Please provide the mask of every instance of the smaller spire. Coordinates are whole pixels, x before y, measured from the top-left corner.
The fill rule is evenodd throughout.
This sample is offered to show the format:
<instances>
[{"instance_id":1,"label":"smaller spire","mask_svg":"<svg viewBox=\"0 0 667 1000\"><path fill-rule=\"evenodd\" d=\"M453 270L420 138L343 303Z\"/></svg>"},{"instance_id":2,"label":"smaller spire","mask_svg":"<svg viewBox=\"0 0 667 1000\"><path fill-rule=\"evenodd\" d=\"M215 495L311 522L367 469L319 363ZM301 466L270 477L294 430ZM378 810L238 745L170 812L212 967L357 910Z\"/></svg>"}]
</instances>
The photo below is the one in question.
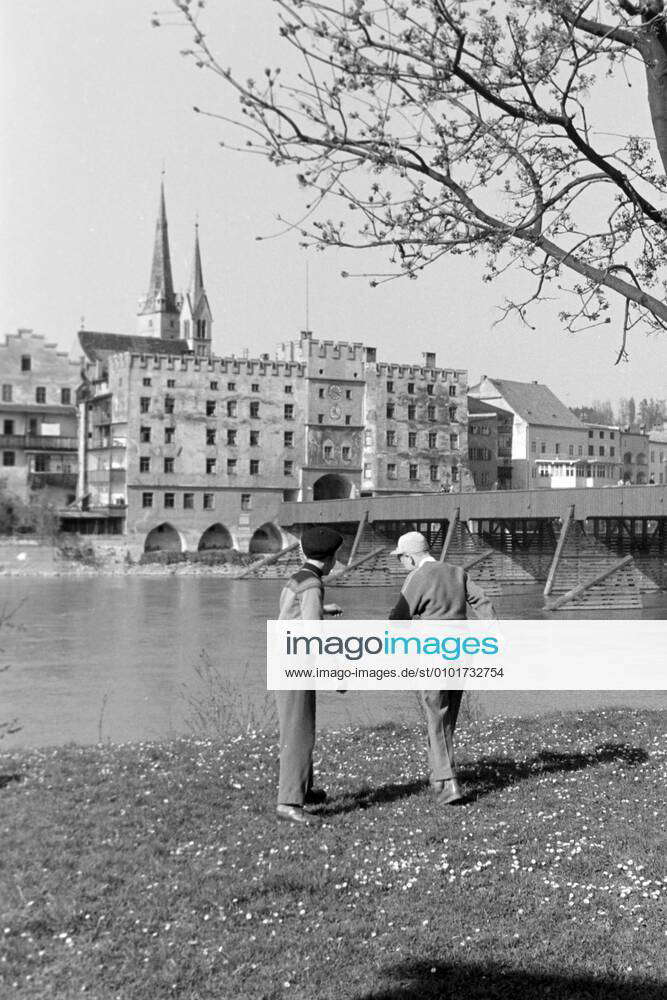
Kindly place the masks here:
<instances>
[{"instance_id":1,"label":"smaller spire","mask_svg":"<svg viewBox=\"0 0 667 1000\"><path fill-rule=\"evenodd\" d=\"M199 239L199 226L198 217L195 223L195 240L192 267L189 289L190 296L193 310L195 311L204 292L204 288Z\"/></svg>"}]
</instances>

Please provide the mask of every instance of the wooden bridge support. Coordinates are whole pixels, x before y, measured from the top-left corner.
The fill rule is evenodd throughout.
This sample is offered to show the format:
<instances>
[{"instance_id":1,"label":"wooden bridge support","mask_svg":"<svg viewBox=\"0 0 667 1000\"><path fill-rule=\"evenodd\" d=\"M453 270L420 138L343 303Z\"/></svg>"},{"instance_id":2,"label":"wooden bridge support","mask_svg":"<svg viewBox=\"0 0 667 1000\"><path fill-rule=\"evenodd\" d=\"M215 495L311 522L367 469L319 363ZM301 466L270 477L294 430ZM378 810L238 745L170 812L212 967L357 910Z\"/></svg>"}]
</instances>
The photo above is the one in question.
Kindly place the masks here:
<instances>
[{"instance_id":1,"label":"wooden bridge support","mask_svg":"<svg viewBox=\"0 0 667 1000\"><path fill-rule=\"evenodd\" d=\"M300 541L297 540L278 552L268 554L252 563L241 571L236 578L241 579L250 575L257 570L263 567L277 562L283 557L294 550L300 545Z\"/></svg>"},{"instance_id":2,"label":"wooden bridge support","mask_svg":"<svg viewBox=\"0 0 667 1000\"><path fill-rule=\"evenodd\" d=\"M445 561L457 526L459 522L460 514L460 508L456 508L453 516L450 520L448 525L447 532L443 545L439 559L439 561L444 562Z\"/></svg>"},{"instance_id":3,"label":"wooden bridge support","mask_svg":"<svg viewBox=\"0 0 667 1000\"><path fill-rule=\"evenodd\" d=\"M551 593L556 573L558 568L571 526L574 520L575 512L575 506L571 504L562 527L552 562L549 571L544 590L545 597Z\"/></svg>"},{"instance_id":4,"label":"wooden bridge support","mask_svg":"<svg viewBox=\"0 0 667 1000\"><path fill-rule=\"evenodd\" d=\"M633 561L633 555L628 555L603 571L591 579L573 588L569 591L546 605L546 610L551 611L555 610L575 599L596 584L611 576L623 567Z\"/></svg>"}]
</instances>

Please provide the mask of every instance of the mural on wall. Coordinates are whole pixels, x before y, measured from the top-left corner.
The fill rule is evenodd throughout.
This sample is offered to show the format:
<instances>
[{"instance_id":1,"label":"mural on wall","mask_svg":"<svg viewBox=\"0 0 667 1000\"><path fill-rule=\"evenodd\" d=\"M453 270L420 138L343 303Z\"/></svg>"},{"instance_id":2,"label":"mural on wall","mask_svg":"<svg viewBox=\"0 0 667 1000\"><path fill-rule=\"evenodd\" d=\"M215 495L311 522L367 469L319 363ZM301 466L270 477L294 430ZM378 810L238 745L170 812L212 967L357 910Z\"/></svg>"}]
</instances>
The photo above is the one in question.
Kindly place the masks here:
<instances>
[{"instance_id":1,"label":"mural on wall","mask_svg":"<svg viewBox=\"0 0 667 1000\"><path fill-rule=\"evenodd\" d=\"M361 465L362 440L360 431L340 428L340 430L329 427L321 430L311 427L308 432L308 465L313 466L331 466L335 467L346 466L357 467Z\"/></svg>"}]
</instances>

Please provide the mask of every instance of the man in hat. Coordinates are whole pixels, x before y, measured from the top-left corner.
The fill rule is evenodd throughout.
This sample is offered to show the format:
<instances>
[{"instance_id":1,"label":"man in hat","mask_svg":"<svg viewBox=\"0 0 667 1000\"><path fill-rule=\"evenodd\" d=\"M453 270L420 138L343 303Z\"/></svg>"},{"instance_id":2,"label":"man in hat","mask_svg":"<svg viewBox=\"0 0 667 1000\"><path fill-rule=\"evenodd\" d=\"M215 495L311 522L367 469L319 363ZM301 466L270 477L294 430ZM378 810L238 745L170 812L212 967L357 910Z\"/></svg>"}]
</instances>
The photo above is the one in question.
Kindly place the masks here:
<instances>
[{"instance_id":1,"label":"man in hat","mask_svg":"<svg viewBox=\"0 0 667 1000\"><path fill-rule=\"evenodd\" d=\"M316 692L312 690L276 691L280 733L280 770L277 812L278 819L292 823L305 825L318 823L320 818L304 810L304 805L316 805L326 800L326 793L312 788L316 711ZM290 578L281 592L279 620L321 620L327 615L341 615L341 608L334 604L324 604L324 590L322 578L330 573L335 563L336 553L343 541L342 536L336 531L323 526L310 528L304 531L301 538L301 547L305 561L302 567Z\"/></svg>"},{"instance_id":2,"label":"man in hat","mask_svg":"<svg viewBox=\"0 0 667 1000\"><path fill-rule=\"evenodd\" d=\"M467 607L471 605L477 618L485 619L496 618L493 606L481 589L475 585L461 567L445 562L437 562L430 553L426 538L420 532L412 531L401 536L392 554L397 556L408 575L403 585L399 599L389 615L390 620L464 620L467 616ZM443 805L455 803L463 798L454 771L453 737L463 692L451 690L428 690L419 692L427 723L431 786L439 803Z\"/></svg>"}]
</instances>

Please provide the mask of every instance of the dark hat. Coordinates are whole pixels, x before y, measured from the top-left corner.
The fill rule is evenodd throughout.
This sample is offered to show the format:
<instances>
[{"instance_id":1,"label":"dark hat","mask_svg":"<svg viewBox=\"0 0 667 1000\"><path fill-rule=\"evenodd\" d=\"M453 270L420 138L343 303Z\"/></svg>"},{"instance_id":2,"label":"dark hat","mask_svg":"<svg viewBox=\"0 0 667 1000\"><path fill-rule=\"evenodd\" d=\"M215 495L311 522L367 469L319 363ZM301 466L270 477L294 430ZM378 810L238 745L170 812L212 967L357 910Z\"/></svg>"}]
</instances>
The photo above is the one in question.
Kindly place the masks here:
<instances>
[{"instance_id":1,"label":"dark hat","mask_svg":"<svg viewBox=\"0 0 667 1000\"><path fill-rule=\"evenodd\" d=\"M343 542L343 537L338 531L325 527L312 527L305 530L301 537L301 546L305 557L322 561L334 555Z\"/></svg>"}]
</instances>

